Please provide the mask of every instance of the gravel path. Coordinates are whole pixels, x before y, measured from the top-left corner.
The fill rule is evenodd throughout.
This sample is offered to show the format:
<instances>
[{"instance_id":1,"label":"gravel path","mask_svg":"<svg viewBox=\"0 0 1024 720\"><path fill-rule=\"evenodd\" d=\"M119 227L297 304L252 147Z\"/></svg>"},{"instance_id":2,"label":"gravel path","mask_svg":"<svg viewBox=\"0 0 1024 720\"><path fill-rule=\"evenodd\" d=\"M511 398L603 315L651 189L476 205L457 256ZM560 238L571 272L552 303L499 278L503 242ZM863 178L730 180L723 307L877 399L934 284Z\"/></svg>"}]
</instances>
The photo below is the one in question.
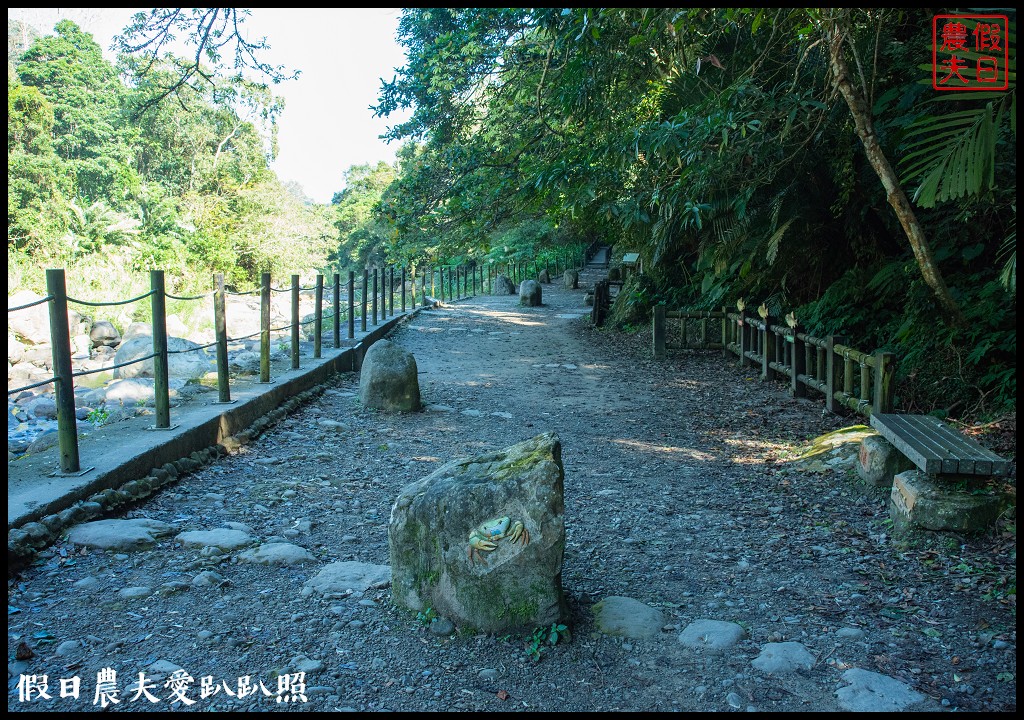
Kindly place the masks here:
<instances>
[{"instance_id":1,"label":"gravel path","mask_svg":"<svg viewBox=\"0 0 1024 720\"><path fill-rule=\"evenodd\" d=\"M515 296L474 298L421 314L391 337L418 359L425 413L384 416L357 404L358 375L342 375L316 399L244 448L168 487L122 517L167 522L174 530L145 550L87 550L68 541L44 553L39 563L9 581L9 710L96 710L97 675L105 668L116 670L114 710L271 710L830 711L879 709L1009 711L1016 703L1015 538L995 532L975 540L950 536L905 542L890 538L884 499L859 487L846 452L823 464L790 462L811 437L854 423L823 415L820 403L790 399L781 385L760 382L714 353L680 355L657 365L648 359L646 342L590 329L581 293L544 285L544 307L520 309ZM326 565L341 561L387 565L387 519L398 490L450 459L503 447L546 431L558 432L563 448L567 542L563 578L571 609L570 635L553 646L521 636L480 636L391 607L387 583L321 594L304 585ZM627 607L626 637L600 631L593 605L608 598ZM295 549L277 565L255 563L247 552L272 544ZM304 672L306 700L276 701L298 672ZM191 545L179 532L234 529ZM61 697L61 679L81 678L80 697ZM155 703L139 692L139 673L144 671ZM44 675L51 700L38 696ZM258 692L245 696L246 675Z\"/></svg>"}]
</instances>

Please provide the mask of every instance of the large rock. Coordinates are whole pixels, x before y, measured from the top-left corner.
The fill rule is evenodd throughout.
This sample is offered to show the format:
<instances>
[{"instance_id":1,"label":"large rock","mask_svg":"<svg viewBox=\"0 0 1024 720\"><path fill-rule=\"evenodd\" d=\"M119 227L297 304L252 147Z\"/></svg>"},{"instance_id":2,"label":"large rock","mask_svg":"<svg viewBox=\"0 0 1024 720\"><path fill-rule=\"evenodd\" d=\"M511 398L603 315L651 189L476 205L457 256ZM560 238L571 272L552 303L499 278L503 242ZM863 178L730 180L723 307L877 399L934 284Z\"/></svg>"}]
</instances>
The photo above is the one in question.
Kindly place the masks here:
<instances>
[{"instance_id":1,"label":"large rock","mask_svg":"<svg viewBox=\"0 0 1024 720\"><path fill-rule=\"evenodd\" d=\"M538 282L546 284L551 282L550 275L547 269L542 269L538 274L537 280Z\"/></svg>"},{"instance_id":2,"label":"large rock","mask_svg":"<svg viewBox=\"0 0 1024 720\"><path fill-rule=\"evenodd\" d=\"M492 287L492 295L512 295L516 293L516 289L514 284L510 278L504 275L498 275L494 280Z\"/></svg>"},{"instance_id":3,"label":"large rock","mask_svg":"<svg viewBox=\"0 0 1024 720\"><path fill-rule=\"evenodd\" d=\"M579 272L574 269L568 269L564 271L563 280L563 286L567 289L579 289Z\"/></svg>"},{"instance_id":4,"label":"large rock","mask_svg":"<svg viewBox=\"0 0 1024 720\"><path fill-rule=\"evenodd\" d=\"M215 369L214 360L198 344L182 338L167 337L168 357L168 376L190 379L201 378L207 373ZM130 362L153 353L152 336L140 334L125 338L118 347L114 360L116 364ZM154 359L150 358L114 370L114 378L154 377Z\"/></svg>"},{"instance_id":5,"label":"large rock","mask_svg":"<svg viewBox=\"0 0 1024 720\"><path fill-rule=\"evenodd\" d=\"M568 610L560 583L565 540L563 482L560 441L555 433L545 433L497 452L449 462L425 478L404 488L393 506L389 528L393 600L399 606L419 611L428 608L462 626L486 632L534 628L565 620Z\"/></svg>"},{"instance_id":6,"label":"large rock","mask_svg":"<svg viewBox=\"0 0 1024 720\"><path fill-rule=\"evenodd\" d=\"M526 280L521 283L519 291L520 305L531 307L536 307L542 305L542 289L540 284L535 280Z\"/></svg>"},{"instance_id":7,"label":"large rock","mask_svg":"<svg viewBox=\"0 0 1024 720\"><path fill-rule=\"evenodd\" d=\"M364 407L379 409L390 412L417 411L421 409L417 366L413 355L399 346L387 340L379 340L368 349L364 357L360 373L359 397Z\"/></svg>"},{"instance_id":8,"label":"large rock","mask_svg":"<svg viewBox=\"0 0 1024 720\"><path fill-rule=\"evenodd\" d=\"M49 344L51 340L49 324L49 303L44 302L8 314L8 330L27 345ZM8 297L8 308L19 307L41 300L42 296L26 290L22 290ZM73 336L81 332L84 324L83 317L75 308L68 307L68 318L69 334Z\"/></svg>"},{"instance_id":9,"label":"large rock","mask_svg":"<svg viewBox=\"0 0 1024 720\"><path fill-rule=\"evenodd\" d=\"M146 518L124 519L109 519L86 523L75 526L70 530L68 540L73 544L91 548L107 550L133 551L147 549L156 543L157 539L171 534L175 529L173 525Z\"/></svg>"}]
</instances>

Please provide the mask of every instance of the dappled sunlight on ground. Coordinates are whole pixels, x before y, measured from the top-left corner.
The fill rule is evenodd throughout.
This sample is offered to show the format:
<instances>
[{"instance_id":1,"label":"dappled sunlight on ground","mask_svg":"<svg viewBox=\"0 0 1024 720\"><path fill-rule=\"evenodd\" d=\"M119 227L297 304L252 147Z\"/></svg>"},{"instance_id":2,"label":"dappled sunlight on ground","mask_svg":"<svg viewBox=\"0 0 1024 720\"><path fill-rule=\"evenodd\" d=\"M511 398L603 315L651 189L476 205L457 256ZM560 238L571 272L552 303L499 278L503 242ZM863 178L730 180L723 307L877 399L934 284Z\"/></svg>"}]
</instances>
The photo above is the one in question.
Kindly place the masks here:
<instances>
[{"instance_id":1,"label":"dappled sunlight on ground","mask_svg":"<svg viewBox=\"0 0 1024 720\"><path fill-rule=\"evenodd\" d=\"M659 454L678 454L682 456L689 457L701 461L711 461L715 459L713 455L696 449L662 445L638 440L618 438L610 441L618 445L643 452Z\"/></svg>"},{"instance_id":2,"label":"dappled sunlight on ground","mask_svg":"<svg viewBox=\"0 0 1024 720\"><path fill-rule=\"evenodd\" d=\"M506 311L490 309L480 309L468 307L462 309L466 315L479 316L523 326L545 326L544 322L528 315Z\"/></svg>"}]
</instances>

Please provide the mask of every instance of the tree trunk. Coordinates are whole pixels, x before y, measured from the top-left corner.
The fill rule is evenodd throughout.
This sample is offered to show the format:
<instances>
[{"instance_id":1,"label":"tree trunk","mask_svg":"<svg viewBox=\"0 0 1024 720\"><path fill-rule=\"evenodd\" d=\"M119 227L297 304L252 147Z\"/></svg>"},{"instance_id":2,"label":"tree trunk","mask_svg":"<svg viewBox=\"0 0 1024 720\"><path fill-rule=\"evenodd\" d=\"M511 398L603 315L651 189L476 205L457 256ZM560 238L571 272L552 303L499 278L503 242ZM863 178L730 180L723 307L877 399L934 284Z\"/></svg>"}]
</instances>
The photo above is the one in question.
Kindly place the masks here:
<instances>
[{"instance_id":1,"label":"tree trunk","mask_svg":"<svg viewBox=\"0 0 1024 720\"><path fill-rule=\"evenodd\" d=\"M854 119L856 131L864 147L868 160L880 179L887 192L887 198L907 236L922 276L934 293L940 305L958 324L964 321L961 309L952 297L936 263L928 241L896 174L883 152L874 129L870 110L861 92L850 80L849 68L842 54L843 35L836 24L827 35L831 68L836 86L848 104Z\"/></svg>"}]
</instances>

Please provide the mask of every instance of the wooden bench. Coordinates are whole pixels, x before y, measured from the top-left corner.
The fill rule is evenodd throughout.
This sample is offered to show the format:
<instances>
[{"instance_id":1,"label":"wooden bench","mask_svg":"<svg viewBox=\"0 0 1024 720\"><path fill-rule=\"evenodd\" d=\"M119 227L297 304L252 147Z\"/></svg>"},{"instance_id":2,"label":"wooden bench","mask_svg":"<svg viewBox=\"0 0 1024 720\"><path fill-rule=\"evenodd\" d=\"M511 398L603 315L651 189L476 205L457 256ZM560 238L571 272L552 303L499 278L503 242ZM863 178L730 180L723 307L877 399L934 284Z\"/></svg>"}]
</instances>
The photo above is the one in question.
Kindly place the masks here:
<instances>
[{"instance_id":1,"label":"wooden bench","mask_svg":"<svg viewBox=\"0 0 1024 720\"><path fill-rule=\"evenodd\" d=\"M939 419L932 416L899 414L873 414L869 422L878 432L921 470L930 475L993 476L1006 476L1009 471L1009 462L957 432Z\"/></svg>"}]
</instances>

